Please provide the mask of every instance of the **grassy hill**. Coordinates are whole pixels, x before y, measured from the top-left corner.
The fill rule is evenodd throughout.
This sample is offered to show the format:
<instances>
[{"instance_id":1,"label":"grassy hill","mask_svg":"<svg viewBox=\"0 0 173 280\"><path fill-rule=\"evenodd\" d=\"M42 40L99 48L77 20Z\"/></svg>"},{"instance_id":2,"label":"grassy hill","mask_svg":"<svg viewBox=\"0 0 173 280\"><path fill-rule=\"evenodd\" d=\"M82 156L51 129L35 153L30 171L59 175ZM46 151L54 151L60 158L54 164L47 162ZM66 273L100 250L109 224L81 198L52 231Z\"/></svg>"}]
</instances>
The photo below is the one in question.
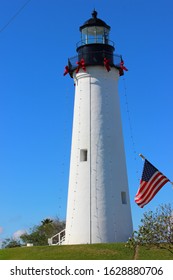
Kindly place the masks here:
<instances>
[{"instance_id":1,"label":"grassy hill","mask_svg":"<svg viewBox=\"0 0 173 280\"><path fill-rule=\"evenodd\" d=\"M103 244L81 245L52 246L27 247L20 247L0 250L0 260L133 260L135 256L135 258L141 260L173 260L173 254L165 249L158 249L154 247L148 249L144 247L139 247L137 255L136 256L134 250L126 247L124 243L113 243L111 244Z\"/></svg>"}]
</instances>

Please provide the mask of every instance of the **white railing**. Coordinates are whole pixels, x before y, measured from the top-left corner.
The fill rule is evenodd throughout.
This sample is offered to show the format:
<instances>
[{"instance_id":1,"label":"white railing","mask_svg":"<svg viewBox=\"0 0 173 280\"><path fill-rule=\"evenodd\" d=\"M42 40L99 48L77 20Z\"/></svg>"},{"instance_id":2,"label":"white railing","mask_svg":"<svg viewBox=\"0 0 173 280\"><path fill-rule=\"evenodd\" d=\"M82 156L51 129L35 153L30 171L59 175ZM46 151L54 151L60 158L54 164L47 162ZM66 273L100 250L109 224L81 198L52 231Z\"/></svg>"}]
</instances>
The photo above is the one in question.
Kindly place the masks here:
<instances>
[{"instance_id":1,"label":"white railing","mask_svg":"<svg viewBox=\"0 0 173 280\"><path fill-rule=\"evenodd\" d=\"M63 230L56 234L50 238L48 238L48 244L51 245L62 245L64 243L65 239L65 229L63 229Z\"/></svg>"}]
</instances>

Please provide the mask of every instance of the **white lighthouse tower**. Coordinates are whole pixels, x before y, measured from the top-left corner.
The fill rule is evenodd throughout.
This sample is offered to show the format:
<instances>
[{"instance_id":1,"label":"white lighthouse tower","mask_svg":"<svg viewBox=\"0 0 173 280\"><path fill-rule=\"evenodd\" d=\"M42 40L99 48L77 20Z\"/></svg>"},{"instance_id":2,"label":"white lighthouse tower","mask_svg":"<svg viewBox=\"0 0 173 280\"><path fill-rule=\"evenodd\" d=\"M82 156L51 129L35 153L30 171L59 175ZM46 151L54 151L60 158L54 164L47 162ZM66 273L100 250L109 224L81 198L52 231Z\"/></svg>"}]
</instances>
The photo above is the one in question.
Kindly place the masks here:
<instances>
[{"instance_id":1,"label":"white lighthouse tower","mask_svg":"<svg viewBox=\"0 0 173 280\"><path fill-rule=\"evenodd\" d=\"M114 43L109 38L110 26L96 16L98 12L94 11L91 18L84 23L80 28L81 36L81 40L77 45L77 57L69 58L66 70L74 80L75 86L75 98L70 168L66 223L65 244L76 244L122 242L126 241L132 233L132 223L126 166L120 111L118 92L118 82L119 76L123 74L122 60L121 56L114 55Z\"/></svg>"}]
</instances>

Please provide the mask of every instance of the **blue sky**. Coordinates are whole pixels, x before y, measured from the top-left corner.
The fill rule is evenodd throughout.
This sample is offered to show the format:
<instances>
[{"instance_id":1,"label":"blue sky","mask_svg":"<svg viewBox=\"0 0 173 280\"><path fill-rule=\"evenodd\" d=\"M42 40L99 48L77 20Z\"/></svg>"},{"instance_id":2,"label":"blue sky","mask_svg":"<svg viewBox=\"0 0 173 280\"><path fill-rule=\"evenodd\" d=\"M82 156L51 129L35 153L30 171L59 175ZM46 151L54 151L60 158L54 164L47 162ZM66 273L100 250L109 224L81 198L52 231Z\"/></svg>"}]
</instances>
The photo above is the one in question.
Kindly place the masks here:
<instances>
[{"instance_id":1,"label":"blue sky","mask_svg":"<svg viewBox=\"0 0 173 280\"><path fill-rule=\"evenodd\" d=\"M130 194L134 228L138 227L143 211L154 210L160 203L172 203L173 191L170 183L166 184L157 195L144 209L140 209L134 202L143 166L143 162L137 154L142 153L159 169L169 178L173 181L173 152L172 145L173 141L172 122L173 85L172 81L173 63L173 37L172 33L173 19L173 0L75 0L71 1L45 0L31 0L23 10L6 26L9 21L27 1L23 0L1 0L0 5L0 138L0 239L11 236L18 231L26 230L38 223L44 218L57 216L65 220L72 125L74 94L73 80L69 76L63 77L64 68L67 64L68 57L76 56L76 44L80 39L79 26L89 19L94 8L98 11L98 17L104 20L111 28L110 39L115 42L116 48L115 53L122 54L126 67L130 70L119 80L119 90L127 165Z\"/></svg>"}]
</instances>

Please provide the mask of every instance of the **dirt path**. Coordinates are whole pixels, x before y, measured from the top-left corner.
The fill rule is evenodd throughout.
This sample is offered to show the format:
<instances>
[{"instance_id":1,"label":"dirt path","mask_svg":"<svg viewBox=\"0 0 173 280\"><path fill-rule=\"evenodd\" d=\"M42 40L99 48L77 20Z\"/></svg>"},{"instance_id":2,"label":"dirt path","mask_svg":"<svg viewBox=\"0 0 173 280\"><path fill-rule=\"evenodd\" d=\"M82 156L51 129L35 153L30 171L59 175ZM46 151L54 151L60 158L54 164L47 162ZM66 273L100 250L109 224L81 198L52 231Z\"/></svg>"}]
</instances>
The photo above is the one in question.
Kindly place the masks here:
<instances>
[{"instance_id":1,"label":"dirt path","mask_svg":"<svg viewBox=\"0 0 173 280\"><path fill-rule=\"evenodd\" d=\"M135 260L139 259L138 258L139 246L138 244L135 248L134 259Z\"/></svg>"}]
</instances>

